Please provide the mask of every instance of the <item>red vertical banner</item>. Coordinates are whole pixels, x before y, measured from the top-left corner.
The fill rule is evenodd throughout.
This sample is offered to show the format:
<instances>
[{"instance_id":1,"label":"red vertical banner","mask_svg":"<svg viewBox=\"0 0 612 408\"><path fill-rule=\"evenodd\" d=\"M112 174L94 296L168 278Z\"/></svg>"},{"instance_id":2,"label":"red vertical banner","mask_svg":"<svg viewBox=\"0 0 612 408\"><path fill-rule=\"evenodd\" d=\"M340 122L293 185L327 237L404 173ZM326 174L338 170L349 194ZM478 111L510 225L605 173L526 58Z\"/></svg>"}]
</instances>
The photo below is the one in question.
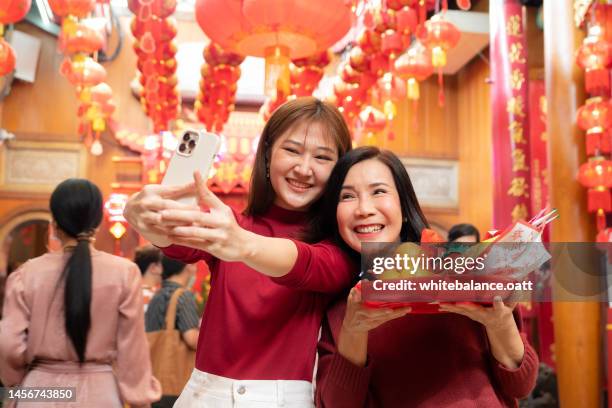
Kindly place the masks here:
<instances>
[{"instance_id":1,"label":"red vertical banner","mask_svg":"<svg viewBox=\"0 0 612 408\"><path fill-rule=\"evenodd\" d=\"M531 182L529 138L528 103L529 96L528 85L527 50L524 9L518 0L491 0L489 8L491 41L490 52L492 88L491 92L492 110L493 165L494 189L493 227L497 229L503 229L513 222L528 217L531 212L531 196L530 192Z\"/></svg>"},{"instance_id":2,"label":"red vertical banner","mask_svg":"<svg viewBox=\"0 0 612 408\"><path fill-rule=\"evenodd\" d=\"M533 214L544 208L549 204L548 165L548 138L546 129L547 111L545 84L543 80L529 80L529 136L531 180L531 202ZM533 306L533 315L537 323L539 356L541 361L551 367L555 367L553 346L554 342L554 329L552 321L552 304L548 302L535 302ZM543 240L548 242L548 227L543 234ZM541 290L550 292L551 288L543 288ZM550 298L546 294L542 298Z\"/></svg>"},{"instance_id":3,"label":"red vertical banner","mask_svg":"<svg viewBox=\"0 0 612 408\"><path fill-rule=\"evenodd\" d=\"M545 90L545 84L543 80L530 80L529 85L529 134L531 182L531 210L535 213L546 207L549 203L548 170L548 161L547 157L548 147L548 138L546 128L546 122L547 108Z\"/></svg>"}]
</instances>

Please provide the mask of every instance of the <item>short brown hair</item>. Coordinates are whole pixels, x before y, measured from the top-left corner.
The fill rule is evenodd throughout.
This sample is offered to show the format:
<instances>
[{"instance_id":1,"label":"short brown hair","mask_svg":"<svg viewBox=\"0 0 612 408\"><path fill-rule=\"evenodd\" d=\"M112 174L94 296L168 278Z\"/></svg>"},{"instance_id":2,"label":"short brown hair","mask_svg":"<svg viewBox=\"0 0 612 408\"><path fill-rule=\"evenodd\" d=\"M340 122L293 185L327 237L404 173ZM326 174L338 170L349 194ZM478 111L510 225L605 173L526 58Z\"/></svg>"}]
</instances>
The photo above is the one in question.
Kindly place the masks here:
<instances>
[{"instance_id":1,"label":"short brown hair","mask_svg":"<svg viewBox=\"0 0 612 408\"><path fill-rule=\"evenodd\" d=\"M275 193L267 174L271 153L271 149L276 140L295 125L305 122L316 122L322 124L326 132L333 137L340 157L351 149L351 139L349 130L342 116L335 106L313 97L301 97L287 102L279 107L272 115L263 129L259 142L255 158L251 177L248 204L245 210L245 215L263 215L275 200Z\"/></svg>"},{"instance_id":2,"label":"short brown hair","mask_svg":"<svg viewBox=\"0 0 612 408\"><path fill-rule=\"evenodd\" d=\"M148 267L152 264L161 262L162 254L160 249L152 245L145 245L140 247L135 250L134 261L138 266L140 270L142 275L144 275Z\"/></svg>"}]
</instances>

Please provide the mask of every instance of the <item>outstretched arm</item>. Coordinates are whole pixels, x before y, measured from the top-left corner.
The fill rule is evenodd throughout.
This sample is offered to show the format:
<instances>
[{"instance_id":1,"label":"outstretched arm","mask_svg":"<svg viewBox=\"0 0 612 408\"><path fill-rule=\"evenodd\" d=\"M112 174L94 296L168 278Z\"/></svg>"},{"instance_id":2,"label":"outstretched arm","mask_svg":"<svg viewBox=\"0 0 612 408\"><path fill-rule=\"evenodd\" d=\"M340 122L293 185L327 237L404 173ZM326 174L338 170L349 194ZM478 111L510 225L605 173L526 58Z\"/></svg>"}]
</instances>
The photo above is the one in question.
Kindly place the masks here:
<instances>
[{"instance_id":1,"label":"outstretched arm","mask_svg":"<svg viewBox=\"0 0 612 408\"><path fill-rule=\"evenodd\" d=\"M289 239L262 236L246 230L239 225L230 207L225 204L213 193L208 189L200 174L196 171L195 176L198 202L202 209L207 209L207 212L199 209L166 209L161 211L161 219L163 223L179 225L169 230L169 238L173 243L203 250L222 260L243 262L250 267L270 277L280 277L289 273L297 261L298 253L296 245Z\"/></svg>"}]
</instances>

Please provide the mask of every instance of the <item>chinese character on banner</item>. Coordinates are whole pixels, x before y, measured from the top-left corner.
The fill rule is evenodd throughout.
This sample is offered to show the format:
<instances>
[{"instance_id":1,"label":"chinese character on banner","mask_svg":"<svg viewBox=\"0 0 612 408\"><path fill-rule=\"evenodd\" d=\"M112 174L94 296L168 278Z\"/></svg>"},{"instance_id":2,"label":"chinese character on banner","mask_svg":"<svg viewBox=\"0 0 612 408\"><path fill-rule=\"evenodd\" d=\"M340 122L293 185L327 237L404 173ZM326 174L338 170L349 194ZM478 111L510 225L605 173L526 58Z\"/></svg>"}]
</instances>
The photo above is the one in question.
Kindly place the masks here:
<instances>
[{"instance_id":1,"label":"chinese character on banner","mask_svg":"<svg viewBox=\"0 0 612 408\"><path fill-rule=\"evenodd\" d=\"M516 197L529 197L528 187L528 183L526 181L524 177L516 177L511 180L511 185L507 192L508 195Z\"/></svg>"},{"instance_id":2,"label":"chinese character on banner","mask_svg":"<svg viewBox=\"0 0 612 408\"><path fill-rule=\"evenodd\" d=\"M523 47L521 43L512 43L510 46L509 59L512 65L513 64L517 63L521 64L525 64L527 62L526 61L523 55Z\"/></svg>"},{"instance_id":3,"label":"chinese character on banner","mask_svg":"<svg viewBox=\"0 0 612 408\"><path fill-rule=\"evenodd\" d=\"M512 218L513 222L515 222L519 220L524 220L526 219L528 215L528 211L526 205L522 203L516 205L515 206L512 211Z\"/></svg>"},{"instance_id":4,"label":"chinese character on banner","mask_svg":"<svg viewBox=\"0 0 612 408\"><path fill-rule=\"evenodd\" d=\"M526 141L524 137L524 131L523 127L522 122L514 120L513 120L508 128L512 141L516 144L521 144L526 142Z\"/></svg>"},{"instance_id":5,"label":"chinese character on banner","mask_svg":"<svg viewBox=\"0 0 612 408\"><path fill-rule=\"evenodd\" d=\"M522 20L520 16L518 15L513 15L508 18L508 20L506 26L506 31L509 37L510 36L521 36L523 35L522 24Z\"/></svg>"},{"instance_id":6,"label":"chinese character on banner","mask_svg":"<svg viewBox=\"0 0 612 408\"><path fill-rule=\"evenodd\" d=\"M506 111L514 116L523 118L525 115L525 107L524 102L522 96L512 96L508 101Z\"/></svg>"},{"instance_id":7,"label":"chinese character on banner","mask_svg":"<svg viewBox=\"0 0 612 408\"><path fill-rule=\"evenodd\" d=\"M525 82L525 77L523 73L520 69L514 69L511 76L510 80L512 88L512 89L517 91L520 90Z\"/></svg>"},{"instance_id":8,"label":"chinese character on banner","mask_svg":"<svg viewBox=\"0 0 612 408\"><path fill-rule=\"evenodd\" d=\"M526 157L526 156L523 150L517 148L512 152L513 160L513 166L512 171L516 172L517 171L523 171L528 170L528 168L525 163Z\"/></svg>"}]
</instances>

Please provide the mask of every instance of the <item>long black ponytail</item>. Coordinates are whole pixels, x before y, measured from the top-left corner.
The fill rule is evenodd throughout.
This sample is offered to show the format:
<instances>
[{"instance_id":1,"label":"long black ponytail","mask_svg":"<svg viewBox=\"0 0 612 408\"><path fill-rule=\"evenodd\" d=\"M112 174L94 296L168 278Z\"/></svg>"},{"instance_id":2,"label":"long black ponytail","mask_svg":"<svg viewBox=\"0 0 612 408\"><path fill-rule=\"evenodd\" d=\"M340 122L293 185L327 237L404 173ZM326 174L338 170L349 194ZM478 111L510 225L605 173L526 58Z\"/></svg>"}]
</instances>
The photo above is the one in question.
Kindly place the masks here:
<instances>
[{"instance_id":1,"label":"long black ponytail","mask_svg":"<svg viewBox=\"0 0 612 408\"><path fill-rule=\"evenodd\" d=\"M63 271L62 277L65 281L64 304L65 329L75 349L80 362L84 362L88 334L91 324L90 308L92 292L92 265L90 248L89 244L96 229L101 224L103 208L102 195L98 187L86 179L67 179L59 184L53 192L50 199L50 210L59 229L69 236L77 240L77 244Z\"/></svg>"}]
</instances>

